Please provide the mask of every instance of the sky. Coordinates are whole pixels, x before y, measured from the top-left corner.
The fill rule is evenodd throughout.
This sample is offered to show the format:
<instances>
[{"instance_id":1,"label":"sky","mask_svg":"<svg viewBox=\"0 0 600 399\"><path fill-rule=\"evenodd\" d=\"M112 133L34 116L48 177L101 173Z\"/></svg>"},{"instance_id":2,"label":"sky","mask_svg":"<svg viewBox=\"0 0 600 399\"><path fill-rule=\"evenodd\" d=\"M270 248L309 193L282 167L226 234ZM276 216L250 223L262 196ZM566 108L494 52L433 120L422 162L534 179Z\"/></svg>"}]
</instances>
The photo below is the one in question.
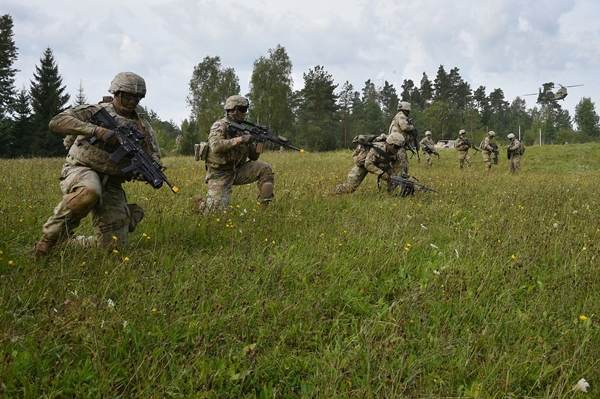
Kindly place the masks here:
<instances>
[{"instance_id":1,"label":"sky","mask_svg":"<svg viewBox=\"0 0 600 399\"><path fill-rule=\"evenodd\" d=\"M591 97L596 105L600 100L600 82L597 78L600 56L600 2L593 0L481 0L476 3L469 0L440 1L434 0L307 0L299 1L277 0L105 0L101 1L71 0L2 0L0 13L13 16L15 40L18 50L16 88L28 87L45 48L51 47L68 91L74 99L81 82L89 102L97 102L105 94L114 75L122 71L131 71L145 77L148 93L142 104L156 111L161 118L179 123L191 113L186 101L193 68L206 56L220 56L223 66L235 68L243 94L247 92L254 61L279 44L285 48L293 64L294 90L303 88L303 74L316 65L323 65L340 86L347 80L359 91L368 78L380 85L386 80L393 84L399 93L403 79L413 79L418 84L424 71L433 80L440 64L448 71L455 65L474 90L482 84L489 92L498 87L503 89L508 101L526 93L534 93L542 83L552 81L566 85L581 84L585 86L571 89L563 105L573 114L575 106L582 97ZM526 97L529 107L534 107L536 96Z\"/></svg>"}]
</instances>

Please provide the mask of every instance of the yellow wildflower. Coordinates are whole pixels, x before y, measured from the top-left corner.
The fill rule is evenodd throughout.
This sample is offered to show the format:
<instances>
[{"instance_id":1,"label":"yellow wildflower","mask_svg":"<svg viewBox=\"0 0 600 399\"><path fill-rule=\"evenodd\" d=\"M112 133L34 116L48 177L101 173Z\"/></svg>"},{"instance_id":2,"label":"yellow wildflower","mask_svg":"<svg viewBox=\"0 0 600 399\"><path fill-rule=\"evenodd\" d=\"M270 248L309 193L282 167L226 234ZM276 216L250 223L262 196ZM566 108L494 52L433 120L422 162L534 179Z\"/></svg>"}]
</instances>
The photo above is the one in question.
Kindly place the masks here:
<instances>
[{"instance_id":1,"label":"yellow wildflower","mask_svg":"<svg viewBox=\"0 0 600 399\"><path fill-rule=\"evenodd\" d=\"M582 314L579 316L579 320L584 321L588 320L588 317L586 315Z\"/></svg>"}]
</instances>

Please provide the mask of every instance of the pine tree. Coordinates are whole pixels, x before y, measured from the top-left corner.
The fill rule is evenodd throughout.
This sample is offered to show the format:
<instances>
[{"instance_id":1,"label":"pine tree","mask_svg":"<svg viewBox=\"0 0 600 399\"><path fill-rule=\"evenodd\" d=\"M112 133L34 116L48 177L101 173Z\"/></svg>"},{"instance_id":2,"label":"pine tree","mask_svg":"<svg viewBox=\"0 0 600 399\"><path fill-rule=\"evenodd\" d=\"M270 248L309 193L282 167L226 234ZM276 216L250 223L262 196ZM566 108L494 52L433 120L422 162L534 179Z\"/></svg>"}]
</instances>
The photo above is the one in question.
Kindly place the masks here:
<instances>
[{"instance_id":1,"label":"pine tree","mask_svg":"<svg viewBox=\"0 0 600 399\"><path fill-rule=\"evenodd\" d=\"M579 133L596 138L600 138L600 118L596 112L595 105L590 98L585 97L580 100L575 109L575 115L574 119L577 125Z\"/></svg>"},{"instance_id":2,"label":"pine tree","mask_svg":"<svg viewBox=\"0 0 600 399\"><path fill-rule=\"evenodd\" d=\"M238 94L240 91L239 80L233 68L226 68L222 67L220 57L207 57L195 67L189 85L189 91L188 102L192 109L190 119L195 122L193 126L202 137L197 138L205 138L209 131L213 123L224 115L224 104L227 97Z\"/></svg>"},{"instance_id":3,"label":"pine tree","mask_svg":"<svg viewBox=\"0 0 600 399\"><path fill-rule=\"evenodd\" d=\"M32 119L32 127L33 137L31 145L31 153L35 155L50 156L54 156L64 154L65 150L63 146L61 138L49 132L48 125L51 118L65 109L70 97L66 92L66 88L63 84L51 49L47 47L40 61L40 65L36 67L30 90L31 104L33 112Z\"/></svg>"},{"instance_id":4,"label":"pine tree","mask_svg":"<svg viewBox=\"0 0 600 399\"><path fill-rule=\"evenodd\" d=\"M74 101L74 106L78 106L82 105L87 104L87 99L84 92L83 86L81 80L80 83L77 94Z\"/></svg>"},{"instance_id":5,"label":"pine tree","mask_svg":"<svg viewBox=\"0 0 600 399\"><path fill-rule=\"evenodd\" d=\"M291 106L292 86L293 82L291 76L292 64L284 47L277 45L275 49L269 49L267 57L261 57L255 61L250 83L250 99L251 103L250 112L251 118L260 124L269 126L278 133L285 134L291 129L293 118Z\"/></svg>"},{"instance_id":6,"label":"pine tree","mask_svg":"<svg viewBox=\"0 0 600 399\"><path fill-rule=\"evenodd\" d=\"M433 98L433 89L432 84L425 72L424 71L420 83L420 88L419 88L421 103L419 104L421 109L423 109L430 103Z\"/></svg>"},{"instance_id":7,"label":"pine tree","mask_svg":"<svg viewBox=\"0 0 600 399\"><path fill-rule=\"evenodd\" d=\"M386 80L380 92L380 95L383 113L384 123L389 123L398 111L399 99L396 90L393 85Z\"/></svg>"},{"instance_id":8,"label":"pine tree","mask_svg":"<svg viewBox=\"0 0 600 399\"><path fill-rule=\"evenodd\" d=\"M11 15L2 15L0 18L0 120L8 118L11 110L11 105L15 96L14 79L17 69L12 67L17 58L18 50L14 43L13 24Z\"/></svg>"},{"instance_id":9,"label":"pine tree","mask_svg":"<svg viewBox=\"0 0 600 399\"><path fill-rule=\"evenodd\" d=\"M354 89L352 84L347 80L342 86L341 90L338 95L338 109L342 131L342 137L340 141L344 148L348 147L350 139L350 132L352 131L353 101Z\"/></svg>"},{"instance_id":10,"label":"pine tree","mask_svg":"<svg viewBox=\"0 0 600 399\"><path fill-rule=\"evenodd\" d=\"M12 128L14 141L11 152L11 156L20 156L27 155L30 151L30 144L32 140L32 135L30 98L26 89L24 87L17 95L14 105L14 120Z\"/></svg>"},{"instance_id":11,"label":"pine tree","mask_svg":"<svg viewBox=\"0 0 600 399\"><path fill-rule=\"evenodd\" d=\"M337 118L337 107L335 90L337 86L334 82L332 75L325 70L323 66L316 66L303 74L304 82L304 88L300 91L299 96L298 119L299 117L298 129L296 137L298 144L309 149L321 151L326 150L331 150L336 147L339 128L339 121Z\"/></svg>"},{"instance_id":12,"label":"pine tree","mask_svg":"<svg viewBox=\"0 0 600 399\"><path fill-rule=\"evenodd\" d=\"M434 81L434 100L450 101L451 84L449 76L445 70L443 65L440 65L437 72L436 77Z\"/></svg>"}]
</instances>

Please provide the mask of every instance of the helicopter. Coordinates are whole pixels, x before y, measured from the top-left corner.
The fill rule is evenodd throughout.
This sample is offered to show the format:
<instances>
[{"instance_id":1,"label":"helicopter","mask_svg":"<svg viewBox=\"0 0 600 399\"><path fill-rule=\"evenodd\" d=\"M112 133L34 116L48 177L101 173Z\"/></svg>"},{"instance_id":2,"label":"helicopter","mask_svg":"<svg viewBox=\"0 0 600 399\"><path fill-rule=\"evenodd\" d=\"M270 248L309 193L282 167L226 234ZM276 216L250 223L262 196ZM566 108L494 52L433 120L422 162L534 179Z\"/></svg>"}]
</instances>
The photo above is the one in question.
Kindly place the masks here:
<instances>
[{"instance_id":1,"label":"helicopter","mask_svg":"<svg viewBox=\"0 0 600 399\"><path fill-rule=\"evenodd\" d=\"M584 84L570 85L566 85L558 84L559 88L555 91L553 91L555 86L554 82L548 82L543 84L541 88L539 88L538 93L532 93L522 95L527 96L538 95L537 103L544 104L555 102L559 100L564 100L568 94L567 88L576 87L580 87Z\"/></svg>"}]
</instances>

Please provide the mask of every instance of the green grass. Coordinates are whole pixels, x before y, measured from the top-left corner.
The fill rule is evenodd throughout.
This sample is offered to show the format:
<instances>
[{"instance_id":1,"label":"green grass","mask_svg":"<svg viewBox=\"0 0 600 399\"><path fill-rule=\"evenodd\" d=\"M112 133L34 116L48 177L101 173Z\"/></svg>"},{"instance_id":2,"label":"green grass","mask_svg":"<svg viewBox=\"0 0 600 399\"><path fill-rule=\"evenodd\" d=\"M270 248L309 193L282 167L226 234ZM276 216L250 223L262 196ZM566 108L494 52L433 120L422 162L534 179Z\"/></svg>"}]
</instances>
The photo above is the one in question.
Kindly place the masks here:
<instances>
[{"instance_id":1,"label":"green grass","mask_svg":"<svg viewBox=\"0 0 600 399\"><path fill-rule=\"evenodd\" d=\"M349 152L319 154L269 153L262 158L272 163L276 174L276 203L264 210L255 205L256 186L235 187L232 208L227 214L203 217L192 212L191 195L206 192L203 166L185 157L165 159L170 178L183 190L177 195L138 183L125 186L130 199L146 208L146 218L131 237L131 245L117 254L68 246L60 248L47 260L34 262L28 253L60 196L57 180L62 159L0 160L0 382L0 397L171 397L175 398L272 397L476 397L481 398L576 397L571 388L582 377L593 385L586 397L598 397L600 386L600 203L600 145L528 147L521 174L511 177L505 160L487 176L478 153L471 168L460 172L455 152L446 150L431 170L411 159L411 172L440 193L401 198L378 193L371 175L353 195L333 196L328 194L352 166ZM92 232L89 221L80 228L81 234Z\"/></svg>"}]
</instances>

